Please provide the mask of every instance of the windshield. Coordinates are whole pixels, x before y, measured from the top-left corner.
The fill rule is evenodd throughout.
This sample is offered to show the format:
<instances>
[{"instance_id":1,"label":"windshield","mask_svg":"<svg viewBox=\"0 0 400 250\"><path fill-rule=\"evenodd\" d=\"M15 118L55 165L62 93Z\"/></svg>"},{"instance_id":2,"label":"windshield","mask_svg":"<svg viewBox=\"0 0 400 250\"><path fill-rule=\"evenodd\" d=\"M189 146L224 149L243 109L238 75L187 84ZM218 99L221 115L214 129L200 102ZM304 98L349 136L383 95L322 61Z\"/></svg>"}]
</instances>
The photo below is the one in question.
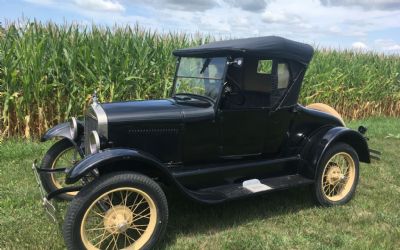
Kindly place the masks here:
<instances>
[{"instance_id":1,"label":"windshield","mask_svg":"<svg viewBox=\"0 0 400 250\"><path fill-rule=\"evenodd\" d=\"M175 95L182 94L188 94L204 96L211 99L215 101L219 95L220 88L226 65L227 57L203 58L198 58L182 57L180 60L179 67L177 72L175 88L174 91Z\"/></svg>"}]
</instances>

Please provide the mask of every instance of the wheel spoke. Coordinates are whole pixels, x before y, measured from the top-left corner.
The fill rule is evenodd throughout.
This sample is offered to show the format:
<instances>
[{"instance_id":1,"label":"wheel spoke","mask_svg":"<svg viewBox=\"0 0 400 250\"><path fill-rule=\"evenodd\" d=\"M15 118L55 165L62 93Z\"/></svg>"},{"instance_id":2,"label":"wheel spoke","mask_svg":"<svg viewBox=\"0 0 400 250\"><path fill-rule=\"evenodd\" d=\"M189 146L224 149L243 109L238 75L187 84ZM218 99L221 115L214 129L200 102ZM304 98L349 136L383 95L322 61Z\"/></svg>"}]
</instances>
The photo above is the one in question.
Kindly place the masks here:
<instances>
[{"instance_id":1,"label":"wheel spoke","mask_svg":"<svg viewBox=\"0 0 400 250\"><path fill-rule=\"evenodd\" d=\"M111 233L110 235L113 237L110 239L110 241L105 249L109 249L110 246L114 239L114 237Z\"/></svg>"},{"instance_id":2,"label":"wheel spoke","mask_svg":"<svg viewBox=\"0 0 400 250\"><path fill-rule=\"evenodd\" d=\"M330 185L326 185L328 186L325 186L324 191L325 194L328 194L329 193L329 189Z\"/></svg>"},{"instance_id":3,"label":"wheel spoke","mask_svg":"<svg viewBox=\"0 0 400 250\"><path fill-rule=\"evenodd\" d=\"M114 208L114 206L112 200L113 193L111 193L111 199L108 194L107 196L106 196L104 201L108 203L109 205L109 209L113 209L111 210L115 211Z\"/></svg>"},{"instance_id":4,"label":"wheel spoke","mask_svg":"<svg viewBox=\"0 0 400 250\"><path fill-rule=\"evenodd\" d=\"M146 218L144 219L150 219L150 213L149 213L145 215L141 215L139 216L135 215L135 219L131 222L134 222L138 220Z\"/></svg>"},{"instance_id":5,"label":"wheel spoke","mask_svg":"<svg viewBox=\"0 0 400 250\"><path fill-rule=\"evenodd\" d=\"M127 206L128 199L129 197L132 193L133 192L126 191L127 194L126 194L124 202L124 205Z\"/></svg>"},{"instance_id":6,"label":"wheel spoke","mask_svg":"<svg viewBox=\"0 0 400 250\"><path fill-rule=\"evenodd\" d=\"M150 207L146 207L146 208L142 210L142 211L137 214L134 213L135 218L137 216L141 216L145 211L150 210ZM151 212L147 213L150 214L150 213Z\"/></svg>"},{"instance_id":7,"label":"wheel spoke","mask_svg":"<svg viewBox=\"0 0 400 250\"><path fill-rule=\"evenodd\" d=\"M92 211L93 213L103 218L106 216L93 210Z\"/></svg>"},{"instance_id":8,"label":"wheel spoke","mask_svg":"<svg viewBox=\"0 0 400 250\"><path fill-rule=\"evenodd\" d=\"M139 230L137 229L139 228L130 228L137 231L140 237L142 234L144 233ZM143 231L145 231L144 229Z\"/></svg>"},{"instance_id":9,"label":"wheel spoke","mask_svg":"<svg viewBox=\"0 0 400 250\"><path fill-rule=\"evenodd\" d=\"M340 182L339 180L334 186L333 185L332 192L328 194L330 195L328 196L331 196L331 194L336 188ZM336 192L335 196L337 194Z\"/></svg>"},{"instance_id":10,"label":"wheel spoke","mask_svg":"<svg viewBox=\"0 0 400 250\"><path fill-rule=\"evenodd\" d=\"M136 240L131 237L125 232L123 233L126 237L126 238L128 241L130 245L136 241ZM132 243L129 241L132 240Z\"/></svg>"},{"instance_id":11,"label":"wheel spoke","mask_svg":"<svg viewBox=\"0 0 400 250\"><path fill-rule=\"evenodd\" d=\"M146 227L149 225L147 224L134 224L135 227Z\"/></svg>"},{"instance_id":12,"label":"wheel spoke","mask_svg":"<svg viewBox=\"0 0 400 250\"><path fill-rule=\"evenodd\" d=\"M108 228L115 228L118 226L111 226L107 227L95 228L88 229L85 231L91 231L102 230L106 230Z\"/></svg>"},{"instance_id":13,"label":"wheel spoke","mask_svg":"<svg viewBox=\"0 0 400 250\"><path fill-rule=\"evenodd\" d=\"M147 203L147 202L143 196L141 200L139 203L135 205L133 205L129 207L132 211L134 213L135 213L137 208L142 204ZM134 208L132 207L135 206Z\"/></svg>"},{"instance_id":14,"label":"wheel spoke","mask_svg":"<svg viewBox=\"0 0 400 250\"><path fill-rule=\"evenodd\" d=\"M144 229L136 227L130 227L130 229L137 231L140 236L147 230L145 229Z\"/></svg>"},{"instance_id":15,"label":"wheel spoke","mask_svg":"<svg viewBox=\"0 0 400 250\"><path fill-rule=\"evenodd\" d=\"M96 228L100 228L102 224L103 226L104 224L103 220L101 220L100 223L99 223L93 228L87 230L92 230Z\"/></svg>"},{"instance_id":16,"label":"wheel spoke","mask_svg":"<svg viewBox=\"0 0 400 250\"><path fill-rule=\"evenodd\" d=\"M131 212L135 212L135 209L141 204L144 199L144 197L142 197L138 203L134 202L131 206L128 207L133 211Z\"/></svg>"},{"instance_id":17,"label":"wheel spoke","mask_svg":"<svg viewBox=\"0 0 400 250\"><path fill-rule=\"evenodd\" d=\"M113 250L115 246L115 249L118 249L118 244L117 246L118 239L120 234L117 234L115 240Z\"/></svg>"},{"instance_id":18,"label":"wheel spoke","mask_svg":"<svg viewBox=\"0 0 400 250\"><path fill-rule=\"evenodd\" d=\"M128 207L130 207L134 205L134 203L135 205L137 200L139 196L139 195L137 192L134 200L131 206Z\"/></svg>"},{"instance_id":19,"label":"wheel spoke","mask_svg":"<svg viewBox=\"0 0 400 250\"><path fill-rule=\"evenodd\" d=\"M100 248L101 244L102 243L112 235L112 234L107 232L107 230L105 230L101 238L101 239L95 246L99 245ZM103 236L108 235L105 237Z\"/></svg>"}]
</instances>

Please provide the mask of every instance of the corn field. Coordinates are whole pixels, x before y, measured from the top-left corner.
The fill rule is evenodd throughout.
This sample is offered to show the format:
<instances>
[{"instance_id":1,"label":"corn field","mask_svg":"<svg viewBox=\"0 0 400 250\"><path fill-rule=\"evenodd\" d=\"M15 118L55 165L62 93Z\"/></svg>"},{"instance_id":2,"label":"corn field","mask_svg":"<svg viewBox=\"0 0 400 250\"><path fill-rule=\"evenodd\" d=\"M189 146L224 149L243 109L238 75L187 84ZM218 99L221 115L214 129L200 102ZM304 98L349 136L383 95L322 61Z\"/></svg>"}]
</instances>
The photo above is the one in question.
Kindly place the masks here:
<instances>
[{"instance_id":1,"label":"corn field","mask_svg":"<svg viewBox=\"0 0 400 250\"><path fill-rule=\"evenodd\" d=\"M100 101L107 102L122 100L161 98L169 96L175 66L175 60L171 53L174 49L196 45L212 40L210 36L192 35L176 33L159 33L136 26L117 27L83 26L72 24L59 25L52 23L43 24L38 22L25 23L13 22L0 29L0 139L13 136L36 137L52 126L73 116L81 116L88 104L93 91L97 90ZM326 103L334 107L347 119L356 119L373 115L400 116L400 57L372 53L360 53L353 51L338 51L318 48L307 72L299 102L305 104L316 102Z\"/></svg>"}]
</instances>

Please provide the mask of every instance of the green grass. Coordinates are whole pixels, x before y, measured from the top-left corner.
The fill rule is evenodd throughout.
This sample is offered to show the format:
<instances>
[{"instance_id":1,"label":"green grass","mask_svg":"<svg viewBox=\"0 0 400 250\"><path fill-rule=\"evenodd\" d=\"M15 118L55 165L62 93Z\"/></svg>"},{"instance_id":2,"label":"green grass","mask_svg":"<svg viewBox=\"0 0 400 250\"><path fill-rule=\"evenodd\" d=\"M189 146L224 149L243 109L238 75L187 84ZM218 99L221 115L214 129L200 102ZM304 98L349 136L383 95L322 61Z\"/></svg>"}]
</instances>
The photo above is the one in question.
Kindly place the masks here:
<instances>
[{"instance_id":1,"label":"green grass","mask_svg":"<svg viewBox=\"0 0 400 250\"><path fill-rule=\"evenodd\" d=\"M400 249L400 217L399 213L400 189L400 169L398 165L400 142L400 119L390 118L376 118L350 122L350 127L356 128L360 123L369 127L370 147L383 151L382 160L369 165L361 164L360 181L355 198L347 205L329 208L323 208L316 206L307 188L276 192L258 197L212 206L199 205L171 192L168 193L170 212L170 221L161 248L174 249L294 249L329 249L333 248L346 249ZM63 249L64 245L58 226L51 224L44 214L39 202L39 196L30 167L33 159L42 157L50 143L42 144L20 140L6 140L0 146L0 249ZM61 203L63 212L67 203Z\"/></svg>"}]
</instances>

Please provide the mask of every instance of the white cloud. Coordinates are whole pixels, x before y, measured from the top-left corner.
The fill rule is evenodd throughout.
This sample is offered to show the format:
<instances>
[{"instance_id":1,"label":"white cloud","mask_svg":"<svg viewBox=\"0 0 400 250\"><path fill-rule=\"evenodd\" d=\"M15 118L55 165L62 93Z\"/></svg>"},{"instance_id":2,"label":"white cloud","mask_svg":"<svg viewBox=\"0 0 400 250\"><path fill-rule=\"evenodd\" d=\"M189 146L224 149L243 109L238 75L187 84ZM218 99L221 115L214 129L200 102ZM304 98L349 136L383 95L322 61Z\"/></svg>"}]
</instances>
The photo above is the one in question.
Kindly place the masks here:
<instances>
[{"instance_id":1,"label":"white cloud","mask_svg":"<svg viewBox=\"0 0 400 250\"><path fill-rule=\"evenodd\" d=\"M396 43L393 39L376 39L374 42L375 47L379 50L381 50L391 52L400 52L400 43Z\"/></svg>"},{"instance_id":2,"label":"white cloud","mask_svg":"<svg viewBox=\"0 0 400 250\"><path fill-rule=\"evenodd\" d=\"M266 22L273 23L285 23L289 22L290 18L288 14L283 12L278 12L266 11L263 15L262 20Z\"/></svg>"},{"instance_id":3,"label":"white cloud","mask_svg":"<svg viewBox=\"0 0 400 250\"><path fill-rule=\"evenodd\" d=\"M342 31L342 29L336 25L332 25L334 26L329 27L329 31L333 33L341 33Z\"/></svg>"},{"instance_id":4,"label":"white cloud","mask_svg":"<svg viewBox=\"0 0 400 250\"><path fill-rule=\"evenodd\" d=\"M25 0L25 2L36 4L38 5L49 6L55 3L55 1L53 0Z\"/></svg>"},{"instance_id":5,"label":"white cloud","mask_svg":"<svg viewBox=\"0 0 400 250\"><path fill-rule=\"evenodd\" d=\"M117 1L103 0L74 0L75 3L78 7L83 8L87 10L98 11L122 12L125 11L125 7Z\"/></svg>"},{"instance_id":6,"label":"white cloud","mask_svg":"<svg viewBox=\"0 0 400 250\"><path fill-rule=\"evenodd\" d=\"M241 37L271 35L278 35L299 41L332 47L350 47L351 41L362 41L363 45L370 44L369 49L375 49L388 51L397 49L399 45L399 40L390 45L379 45L373 41L376 37L370 35L376 32L386 35L383 31L390 30L387 36L392 39L400 39L400 10L395 8L390 10L376 6L377 2L368 0L363 4L370 7L351 7L360 5L361 1L353 0L326 1L320 0L304 0L300 1L284 0L253 0L249 1L241 0L141 0L26 0L31 3L43 5L79 14L91 22L106 24L132 25L138 22L148 28L156 29L160 31L169 31L210 34L218 38L229 37ZM381 6L388 6L393 0L378 0ZM109 12L114 12L111 16Z\"/></svg>"},{"instance_id":7,"label":"white cloud","mask_svg":"<svg viewBox=\"0 0 400 250\"><path fill-rule=\"evenodd\" d=\"M25 0L25 2L33 3L35 4L46 5L51 4L55 1L51 0Z\"/></svg>"},{"instance_id":8,"label":"white cloud","mask_svg":"<svg viewBox=\"0 0 400 250\"><path fill-rule=\"evenodd\" d=\"M392 10L396 9L400 9L400 1L398 0L320 0L323 5L330 6L357 6L368 10L373 9Z\"/></svg>"},{"instance_id":9,"label":"white cloud","mask_svg":"<svg viewBox=\"0 0 400 250\"><path fill-rule=\"evenodd\" d=\"M145 0L147 1L139 0L125 0L128 2L136 5L149 6L150 6L159 10L168 9L174 11L188 11L192 12L205 11L213 8L219 6L219 4L217 0Z\"/></svg>"},{"instance_id":10,"label":"white cloud","mask_svg":"<svg viewBox=\"0 0 400 250\"><path fill-rule=\"evenodd\" d=\"M364 43L359 41L357 42L352 43L352 48L358 50L364 50L368 49L368 46Z\"/></svg>"},{"instance_id":11,"label":"white cloud","mask_svg":"<svg viewBox=\"0 0 400 250\"><path fill-rule=\"evenodd\" d=\"M234 7L237 7L247 11L256 12L261 12L265 9L267 5L267 1L263 0L244 0L246 1L240 0L225 0L226 3L230 4Z\"/></svg>"},{"instance_id":12,"label":"white cloud","mask_svg":"<svg viewBox=\"0 0 400 250\"><path fill-rule=\"evenodd\" d=\"M74 10L88 12L86 11L103 12L124 12L125 8L119 1L115 0L23 0L26 2L34 4L66 10Z\"/></svg>"}]
</instances>

